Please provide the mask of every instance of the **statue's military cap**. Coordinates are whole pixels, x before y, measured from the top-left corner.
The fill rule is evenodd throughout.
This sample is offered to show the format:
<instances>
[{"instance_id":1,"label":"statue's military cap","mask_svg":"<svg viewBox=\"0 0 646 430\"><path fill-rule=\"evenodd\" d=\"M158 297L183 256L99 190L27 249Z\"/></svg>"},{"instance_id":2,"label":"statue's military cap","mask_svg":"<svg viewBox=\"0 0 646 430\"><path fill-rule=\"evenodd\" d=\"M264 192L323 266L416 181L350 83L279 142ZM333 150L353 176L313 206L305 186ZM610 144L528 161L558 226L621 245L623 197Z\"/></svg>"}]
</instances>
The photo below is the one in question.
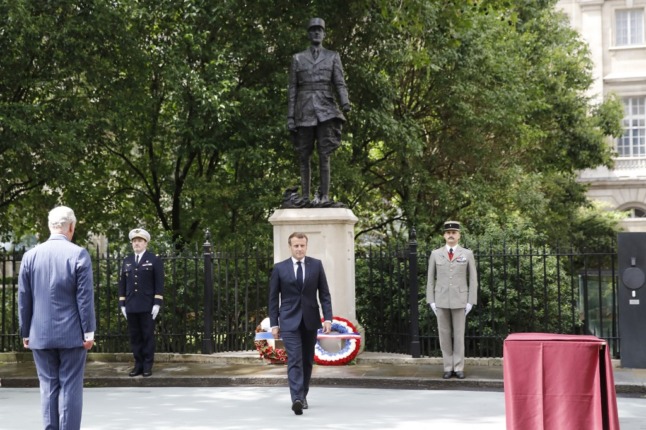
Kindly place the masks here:
<instances>
[{"instance_id":1,"label":"statue's military cap","mask_svg":"<svg viewBox=\"0 0 646 430\"><path fill-rule=\"evenodd\" d=\"M312 18L309 22L308 26L308 30L312 28L313 27L320 27L324 29L325 29L325 23L323 19L319 18Z\"/></svg>"}]
</instances>

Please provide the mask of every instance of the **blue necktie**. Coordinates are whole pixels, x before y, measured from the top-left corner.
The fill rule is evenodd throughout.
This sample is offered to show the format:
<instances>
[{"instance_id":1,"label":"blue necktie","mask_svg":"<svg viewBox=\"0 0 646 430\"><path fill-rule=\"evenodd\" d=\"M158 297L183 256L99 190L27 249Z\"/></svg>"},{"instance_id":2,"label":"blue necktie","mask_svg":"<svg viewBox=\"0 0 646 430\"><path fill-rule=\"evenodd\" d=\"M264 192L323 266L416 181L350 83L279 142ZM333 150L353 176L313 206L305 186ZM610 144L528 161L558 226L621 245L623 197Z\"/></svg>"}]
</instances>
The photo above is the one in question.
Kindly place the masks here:
<instances>
[{"instance_id":1,"label":"blue necktie","mask_svg":"<svg viewBox=\"0 0 646 430\"><path fill-rule=\"evenodd\" d=\"M303 285L303 269L301 263L301 261L298 261L297 264L298 266L296 274L296 279L297 285L302 291Z\"/></svg>"}]
</instances>

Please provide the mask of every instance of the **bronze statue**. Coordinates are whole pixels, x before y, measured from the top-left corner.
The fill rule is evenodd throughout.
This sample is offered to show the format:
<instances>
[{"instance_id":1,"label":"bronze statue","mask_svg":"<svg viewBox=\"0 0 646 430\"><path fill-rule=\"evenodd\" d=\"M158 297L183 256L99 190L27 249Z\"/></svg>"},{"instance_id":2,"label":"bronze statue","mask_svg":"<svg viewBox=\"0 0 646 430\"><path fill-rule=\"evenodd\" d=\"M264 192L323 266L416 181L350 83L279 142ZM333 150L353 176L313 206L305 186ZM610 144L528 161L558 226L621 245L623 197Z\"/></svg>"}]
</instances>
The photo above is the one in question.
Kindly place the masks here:
<instances>
[{"instance_id":1,"label":"bronze statue","mask_svg":"<svg viewBox=\"0 0 646 430\"><path fill-rule=\"evenodd\" d=\"M312 18L308 26L308 33L311 44L310 48L293 56L289 75L288 98L288 128L292 136L295 149L299 157L301 180L301 191L300 198L292 198L282 206L292 207L343 207L344 205L332 201L329 196L330 182L330 154L340 146L342 125L347 120L338 107L334 97L333 88L335 89L343 112L350 112L350 105L341 60L337 52L323 48L322 43L325 36L325 21L320 18ZM315 141L318 151L320 175L320 187L314 199L310 201L311 174L310 161L314 149Z\"/></svg>"}]
</instances>

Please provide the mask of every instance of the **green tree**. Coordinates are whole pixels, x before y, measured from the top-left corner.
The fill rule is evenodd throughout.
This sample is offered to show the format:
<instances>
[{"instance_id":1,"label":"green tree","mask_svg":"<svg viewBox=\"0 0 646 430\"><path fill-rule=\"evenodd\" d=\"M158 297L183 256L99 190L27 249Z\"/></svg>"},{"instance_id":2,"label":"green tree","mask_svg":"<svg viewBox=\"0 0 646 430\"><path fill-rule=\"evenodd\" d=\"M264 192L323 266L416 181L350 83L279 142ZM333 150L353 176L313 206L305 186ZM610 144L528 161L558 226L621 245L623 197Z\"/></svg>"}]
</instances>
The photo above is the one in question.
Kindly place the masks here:
<instances>
[{"instance_id":1,"label":"green tree","mask_svg":"<svg viewBox=\"0 0 646 430\"><path fill-rule=\"evenodd\" d=\"M400 3L384 2L380 12L372 11L366 33L354 45L358 57L349 62L359 66L348 71L366 87L360 89L361 105L353 131L351 165L360 165L362 170L354 189L356 194L374 196L372 200L358 200L356 211L366 223L359 223L364 232L379 226L416 225L422 238L434 233L445 219L457 216L468 224L477 224L477 218L495 216L503 226L509 217L519 212L528 215L542 231L558 237L572 227L565 222L586 202L585 187L576 182L576 171L611 162L611 150L604 137L619 133L620 106L612 98L595 108L585 93L591 82L590 65L585 46L568 26L564 17L553 11L553 2L466 2L457 7L453 2L413 2Z\"/></svg>"},{"instance_id":2,"label":"green tree","mask_svg":"<svg viewBox=\"0 0 646 430\"><path fill-rule=\"evenodd\" d=\"M3 111L2 146L7 175L2 191L6 231L46 230L41 213L60 201L76 208L83 219L91 221L92 230L118 240L134 225L143 225L158 234L165 232L178 249L187 241L200 240L203 229L210 226L218 238L241 234L267 233L266 220L269 210L280 202L280 189L289 164L282 148L287 141L282 125L282 88L286 81L284 69L275 65L288 64L284 40L278 40L281 12L274 9L275 16L262 16L261 6L242 8L240 2L137 2L128 0L106 4L102 2L49 2L23 1L3 4L9 26L15 33L4 32L2 42L16 55L3 63L6 94L28 92L22 100L6 100ZM41 73L38 80L28 78L28 74L9 74L21 60ZM11 113L22 107L33 116L14 118ZM61 63L48 60L51 55L62 58ZM41 108L42 100L53 99L51 104ZM34 127L35 119L42 119L43 127ZM23 54L34 50L31 62ZM15 219L26 219L24 227Z\"/></svg>"},{"instance_id":3,"label":"green tree","mask_svg":"<svg viewBox=\"0 0 646 430\"><path fill-rule=\"evenodd\" d=\"M0 71L0 162L6 173L1 182L0 216L3 233L46 232L43 213L57 202L73 206L81 218L79 237L91 230L121 244L128 229L142 225L177 249L202 240L202 232L209 227L215 241L268 243L271 231L266 219L280 204L284 188L298 183L298 170L285 124L287 71L291 55L307 46L305 23L313 16L324 17L329 26L325 45L342 53L353 110L344 126L344 143L332 158L332 194L359 215L358 236L368 233L395 236L416 224L420 239L431 235L446 218L457 216L478 231L478 219L495 220L500 226L521 213L540 231L558 238L574 213L588 204L575 173L580 169L611 163L611 152L603 136L618 134L620 107L615 99L594 107L584 93L592 82L586 48L553 7L554 1L468 1L412 0L405 2L356 0L247 2L242 0L74 1L0 0L2 19Z\"/></svg>"},{"instance_id":4,"label":"green tree","mask_svg":"<svg viewBox=\"0 0 646 430\"><path fill-rule=\"evenodd\" d=\"M264 27L252 22L249 16L235 13L237 2L132 2L121 11L129 22L125 29L130 44L125 78L132 83L122 92L107 91L103 99L105 111L111 116L96 128L103 129L93 166L100 169L108 180L98 184L103 201L94 217L107 223L101 227L113 238L135 222L166 233L178 249L201 238L203 229L211 227L217 240L237 234L256 234L263 231L269 209L276 204L267 196L279 196L278 191L267 178L267 172L280 172L281 164L277 148L283 143L278 125L274 88L282 76L269 66L270 54L278 43L270 31L272 18ZM96 188L90 194L78 196L89 202L97 197Z\"/></svg>"},{"instance_id":5,"label":"green tree","mask_svg":"<svg viewBox=\"0 0 646 430\"><path fill-rule=\"evenodd\" d=\"M43 2L24 0L4 1L0 2L1 29L0 44L3 54L0 63L0 164L3 174L0 184L0 233L6 237L11 231L19 235L24 232L44 231L45 214L63 195L67 184L74 183L78 178L76 169L89 152L87 142L83 137L92 121L94 86L92 82L102 72L101 48L111 36L103 31L109 29L115 18L106 8L95 7L79 8L72 2L57 1ZM81 222L79 231L84 230Z\"/></svg>"}]
</instances>

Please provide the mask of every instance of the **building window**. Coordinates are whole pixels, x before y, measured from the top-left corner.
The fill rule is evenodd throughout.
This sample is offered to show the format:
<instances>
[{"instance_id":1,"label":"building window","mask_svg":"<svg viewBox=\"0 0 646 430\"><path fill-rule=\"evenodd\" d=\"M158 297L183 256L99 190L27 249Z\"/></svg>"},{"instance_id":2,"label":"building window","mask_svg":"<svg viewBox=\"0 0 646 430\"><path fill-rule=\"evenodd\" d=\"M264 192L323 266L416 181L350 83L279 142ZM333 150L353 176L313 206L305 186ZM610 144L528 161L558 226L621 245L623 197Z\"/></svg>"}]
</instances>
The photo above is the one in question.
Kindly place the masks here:
<instances>
[{"instance_id":1,"label":"building window","mask_svg":"<svg viewBox=\"0 0 646 430\"><path fill-rule=\"evenodd\" d=\"M630 208L625 211L628 212L628 218L645 218L646 216L646 211L640 208Z\"/></svg>"},{"instance_id":2,"label":"building window","mask_svg":"<svg viewBox=\"0 0 646 430\"><path fill-rule=\"evenodd\" d=\"M615 12L616 24L616 38L615 42L616 46L639 45L644 44L644 9L630 9L628 10L619 10Z\"/></svg>"},{"instance_id":3,"label":"building window","mask_svg":"<svg viewBox=\"0 0 646 430\"><path fill-rule=\"evenodd\" d=\"M646 97L629 97L624 99L624 116L623 121L624 135L617 140L617 152L619 157L642 157L646 156Z\"/></svg>"}]
</instances>

